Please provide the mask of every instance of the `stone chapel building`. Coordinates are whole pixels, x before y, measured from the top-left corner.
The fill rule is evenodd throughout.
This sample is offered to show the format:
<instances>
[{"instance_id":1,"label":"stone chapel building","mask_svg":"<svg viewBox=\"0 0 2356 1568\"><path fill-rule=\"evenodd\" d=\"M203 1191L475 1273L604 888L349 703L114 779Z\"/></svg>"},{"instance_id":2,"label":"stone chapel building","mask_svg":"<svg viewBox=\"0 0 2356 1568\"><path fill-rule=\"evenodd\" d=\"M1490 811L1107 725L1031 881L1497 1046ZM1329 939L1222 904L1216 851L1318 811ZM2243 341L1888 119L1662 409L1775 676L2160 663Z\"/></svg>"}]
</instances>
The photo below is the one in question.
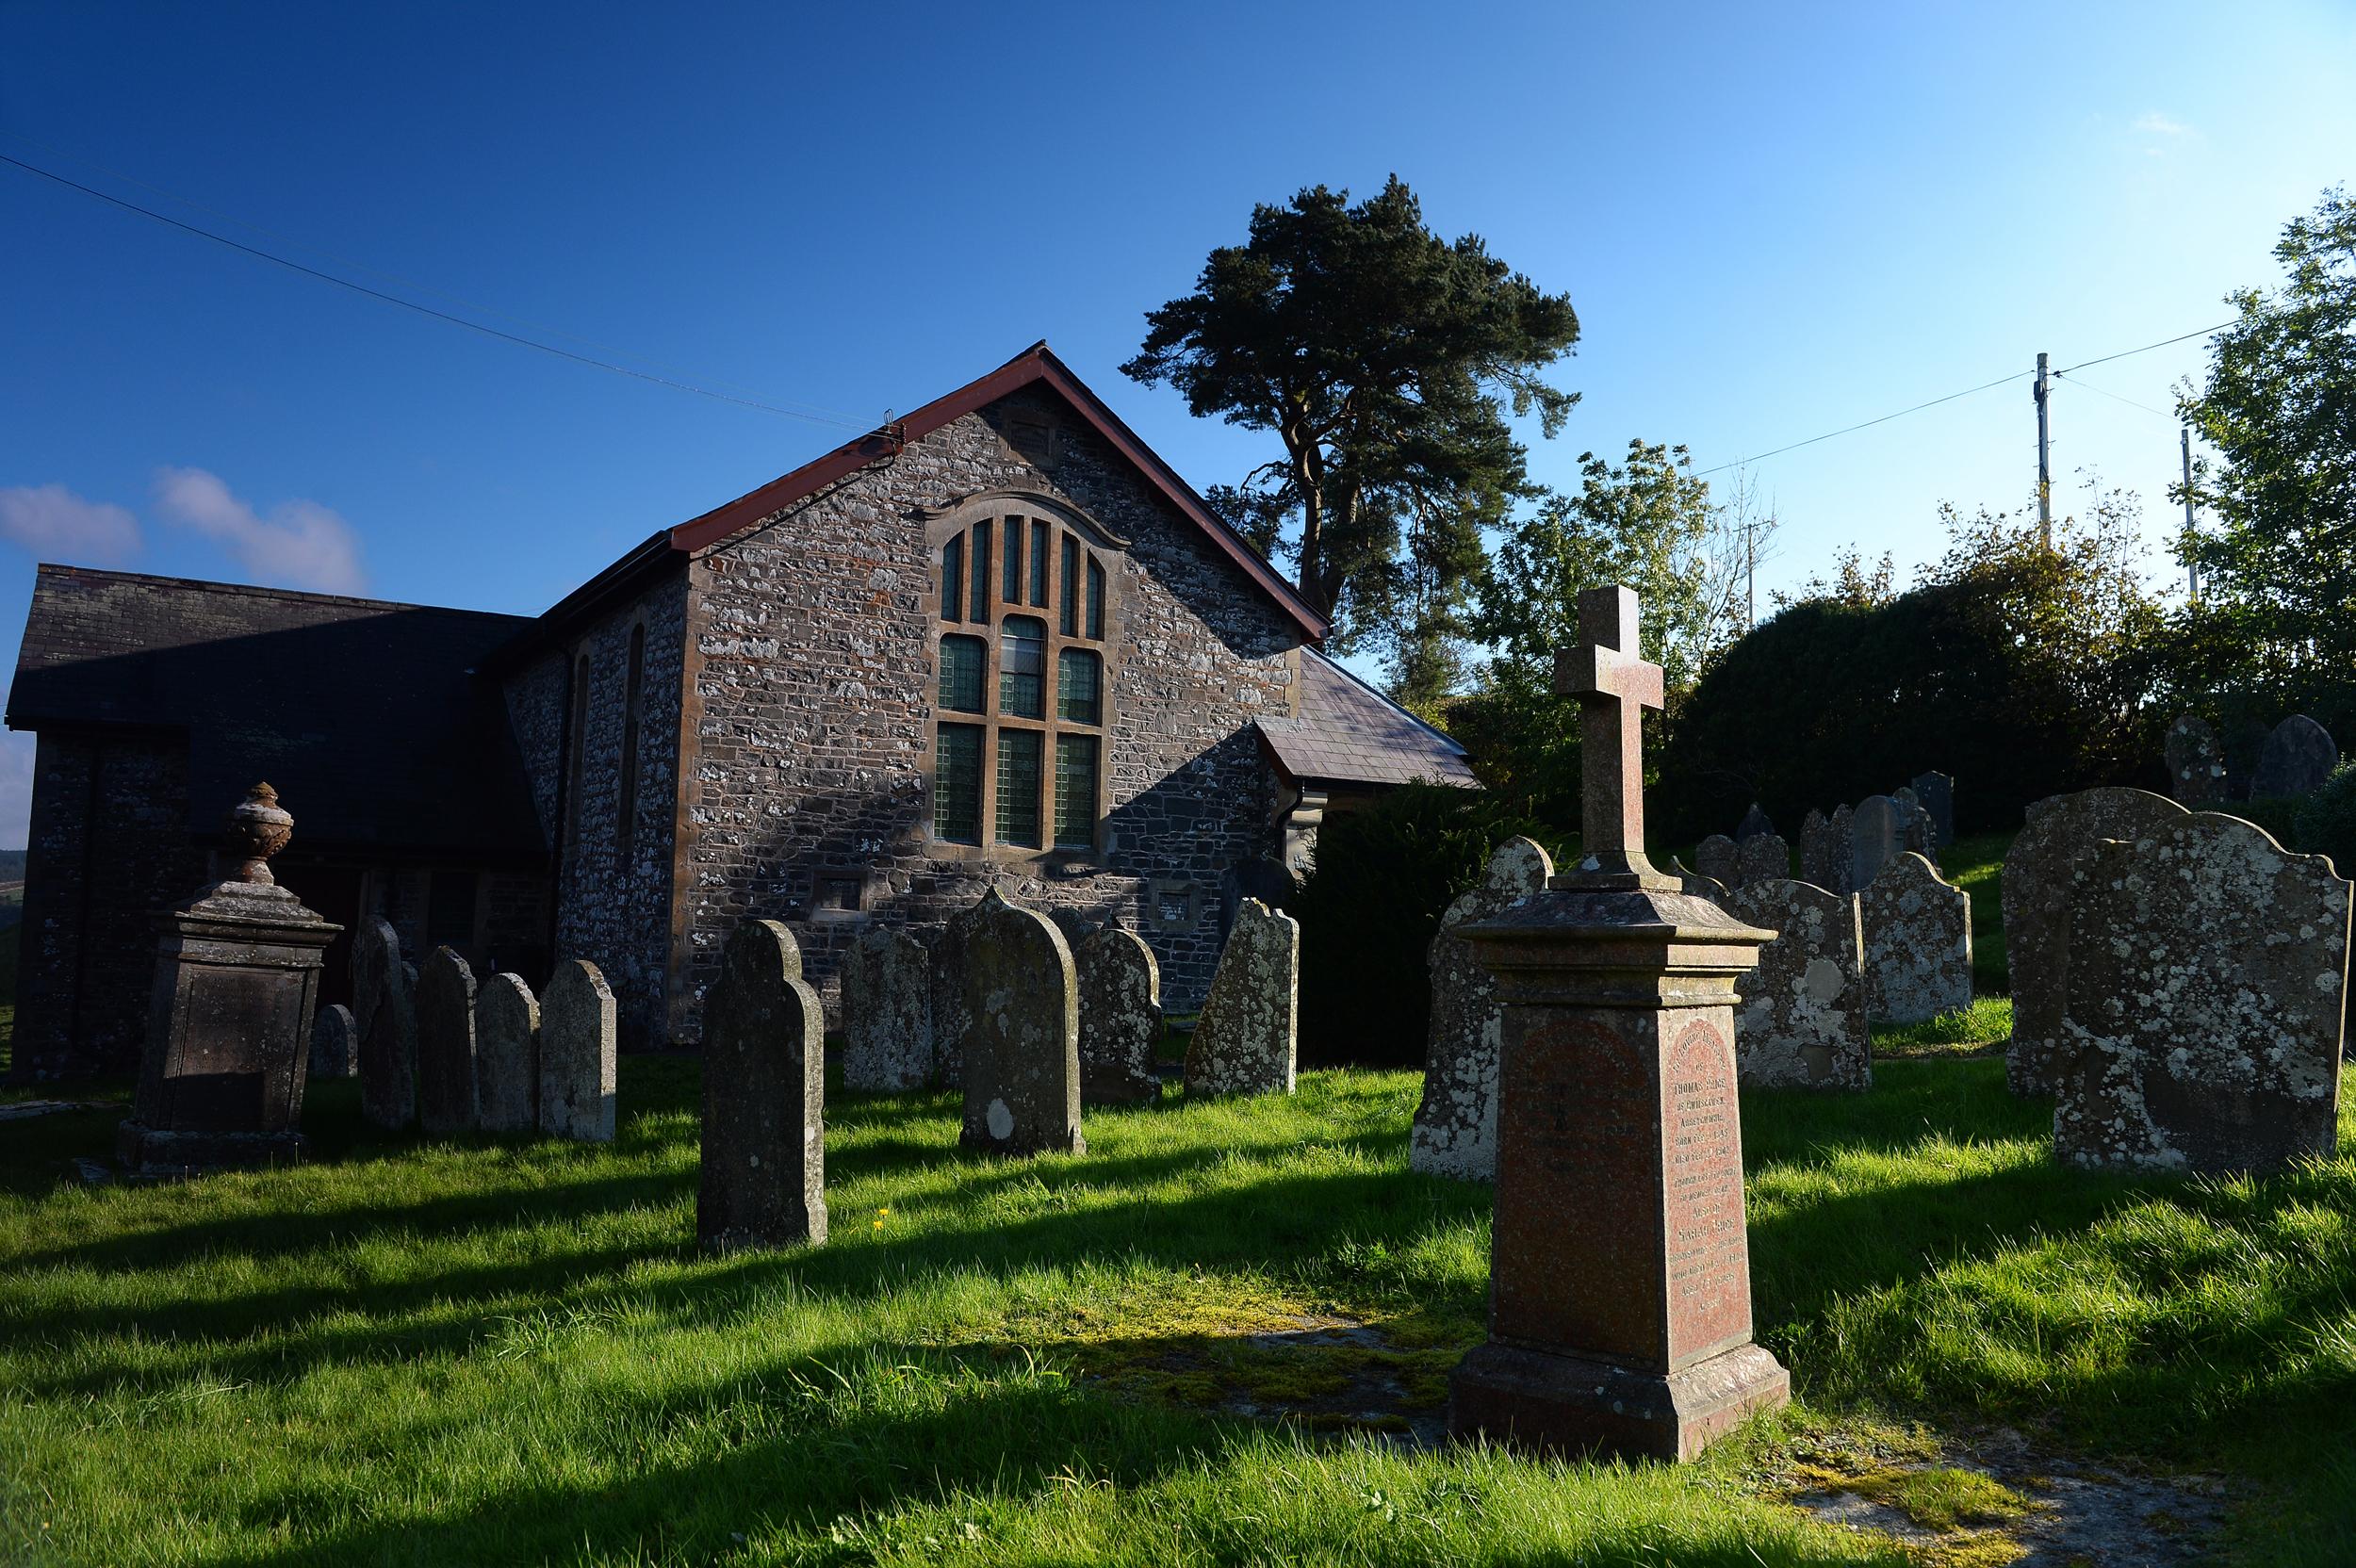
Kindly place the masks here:
<instances>
[{"instance_id":1,"label":"stone chapel building","mask_svg":"<svg viewBox=\"0 0 2356 1568\"><path fill-rule=\"evenodd\" d=\"M143 1042L157 912L196 891L226 812L256 778L272 782L297 824L278 877L334 922L382 912L414 960L442 942L539 986L559 956L597 962L618 996L627 1047L692 1043L726 936L746 917L785 919L827 993L840 951L866 922L936 923L996 882L1013 901L1116 918L1151 942L1173 1009L1200 1004L1235 899L1302 865L1321 813L1415 777L1470 784L1464 752L1317 653L1325 621L1041 343L989 375L723 506L657 533L536 618L42 565L6 718L39 734L13 1075L129 1070ZM348 988L343 941L330 955L323 1001Z\"/></svg>"}]
</instances>

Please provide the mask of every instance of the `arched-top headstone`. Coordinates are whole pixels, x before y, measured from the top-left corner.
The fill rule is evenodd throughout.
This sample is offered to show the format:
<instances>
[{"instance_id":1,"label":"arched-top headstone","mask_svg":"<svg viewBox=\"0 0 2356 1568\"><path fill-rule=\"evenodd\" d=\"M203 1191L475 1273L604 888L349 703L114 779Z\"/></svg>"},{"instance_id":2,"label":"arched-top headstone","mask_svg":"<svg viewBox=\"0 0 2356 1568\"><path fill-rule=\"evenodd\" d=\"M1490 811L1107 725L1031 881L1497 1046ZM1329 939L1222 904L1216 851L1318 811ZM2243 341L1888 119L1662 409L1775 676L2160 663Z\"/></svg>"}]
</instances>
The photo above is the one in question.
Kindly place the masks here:
<instances>
[{"instance_id":1,"label":"arched-top headstone","mask_svg":"<svg viewBox=\"0 0 2356 1568\"><path fill-rule=\"evenodd\" d=\"M924 1086L934 1076L930 958L924 943L905 928L877 926L863 932L844 953L839 974L840 1008L843 1037L843 1075L845 1087L861 1092L893 1092Z\"/></svg>"},{"instance_id":2,"label":"arched-top headstone","mask_svg":"<svg viewBox=\"0 0 2356 1568\"><path fill-rule=\"evenodd\" d=\"M994 890L986 894L965 939L965 1007L970 1021L964 1052L964 1146L998 1153L1084 1152L1079 1076L1077 979L1071 953L1059 930L1043 915L1007 904Z\"/></svg>"},{"instance_id":3,"label":"arched-top headstone","mask_svg":"<svg viewBox=\"0 0 2356 1568\"><path fill-rule=\"evenodd\" d=\"M531 1132L538 1126L537 1102L539 1085L539 1003L519 975L504 972L492 975L478 988L475 1015L481 1126L489 1133Z\"/></svg>"},{"instance_id":4,"label":"arched-top headstone","mask_svg":"<svg viewBox=\"0 0 2356 1568\"><path fill-rule=\"evenodd\" d=\"M1739 841L1736 849L1733 886L1739 887L1756 882L1783 880L1791 877L1792 867L1789 846L1779 835L1769 832Z\"/></svg>"},{"instance_id":5,"label":"arched-top headstone","mask_svg":"<svg viewBox=\"0 0 2356 1568\"><path fill-rule=\"evenodd\" d=\"M1759 803L1753 801L1741 821L1734 836L1737 844L1759 836L1772 834L1775 831L1773 821Z\"/></svg>"},{"instance_id":6,"label":"arched-top headstone","mask_svg":"<svg viewBox=\"0 0 2356 1568\"><path fill-rule=\"evenodd\" d=\"M2201 716L2187 714L2177 717L2168 732L2164 745L2164 756L2170 778L2170 792L2176 801L2194 810L2224 801L2227 794L2227 770L2222 746L2214 728Z\"/></svg>"},{"instance_id":7,"label":"arched-top headstone","mask_svg":"<svg viewBox=\"0 0 2356 1568\"><path fill-rule=\"evenodd\" d=\"M824 1019L817 993L801 978L801 956L788 927L775 921L756 920L741 923L724 950L720 974L707 992L702 1037L703 1070L701 1165L696 1217L698 1241L710 1249L769 1248L826 1240L827 1214L824 1194L823 1064Z\"/></svg>"},{"instance_id":8,"label":"arched-top headstone","mask_svg":"<svg viewBox=\"0 0 2356 1568\"><path fill-rule=\"evenodd\" d=\"M469 964L453 948L437 945L420 968L417 994L419 1124L427 1135L471 1131L479 1125L479 1067L473 1020L477 985Z\"/></svg>"},{"instance_id":9,"label":"arched-top headstone","mask_svg":"<svg viewBox=\"0 0 2356 1568\"><path fill-rule=\"evenodd\" d=\"M2142 841L2162 825L2186 815L2183 807L2164 796L2133 788L2101 788L2037 800L2027 808L2025 824L2002 863L2001 889L2005 954L2013 1002L2013 1035L2007 1049L2007 1082L2016 1094L2053 1093L2057 1067L2068 1056L2062 1024L2070 958L2070 916L2075 861L2102 840Z\"/></svg>"},{"instance_id":10,"label":"arched-top headstone","mask_svg":"<svg viewBox=\"0 0 2356 1568\"><path fill-rule=\"evenodd\" d=\"M350 1078L358 1071L359 1036L352 1008L339 1004L319 1007L311 1037L308 1074L312 1080Z\"/></svg>"},{"instance_id":11,"label":"arched-top headstone","mask_svg":"<svg viewBox=\"0 0 2356 1568\"><path fill-rule=\"evenodd\" d=\"M1079 996L1079 1070L1082 1104L1154 1103L1159 1098L1161 1084L1154 1068L1154 1052L1162 1031L1157 963L1149 946L1137 935L1116 924L1094 930L1072 949Z\"/></svg>"},{"instance_id":12,"label":"arched-top headstone","mask_svg":"<svg viewBox=\"0 0 2356 1568\"><path fill-rule=\"evenodd\" d=\"M943 1086L961 1086L964 1046L972 1024L966 999L966 952L969 939L980 922L990 892L987 890L971 904L951 916L932 935L928 946L934 1079Z\"/></svg>"},{"instance_id":13,"label":"arched-top headstone","mask_svg":"<svg viewBox=\"0 0 2356 1568\"><path fill-rule=\"evenodd\" d=\"M1291 917L1249 898L1238 909L1236 923L1223 949L1186 1055L1185 1081L1188 1096L1294 1092L1297 1066L1297 1003L1299 962L1299 925Z\"/></svg>"},{"instance_id":14,"label":"arched-top headstone","mask_svg":"<svg viewBox=\"0 0 2356 1568\"><path fill-rule=\"evenodd\" d=\"M1455 899L1445 912L1428 955L1432 994L1425 1086L1413 1123L1410 1160L1412 1169L1464 1180L1494 1179L1502 1013L1496 982L1472 944L1455 934L1456 927L1489 917L1544 890L1555 868L1543 847L1526 837L1508 840L1492 855L1480 884Z\"/></svg>"},{"instance_id":15,"label":"arched-top headstone","mask_svg":"<svg viewBox=\"0 0 2356 1568\"><path fill-rule=\"evenodd\" d=\"M1728 886L1737 879L1737 846L1735 841L1723 834L1712 834L1702 840L1695 847L1693 869L1696 874Z\"/></svg>"},{"instance_id":16,"label":"arched-top headstone","mask_svg":"<svg viewBox=\"0 0 2356 1568\"><path fill-rule=\"evenodd\" d=\"M539 1005L539 1126L545 1135L579 1141L607 1142L616 1135L617 1004L614 993L595 963L577 958L559 962Z\"/></svg>"},{"instance_id":17,"label":"arched-top headstone","mask_svg":"<svg viewBox=\"0 0 2356 1568\"><path fill-rule=\"evenodd\" d=\"M1972 1004L1972 944L1969 893L1944 881L1927 858L1909 850L1890 858L1871 885L1859 893L1869 1006L1873 1017L1899 1023L1920 1022Z\"/></svg>"},{"instance_id":18,"label":"arched-top headstone","mask_svg":"<svg viewBox=\"0 0 2356 1568\"><path fill-rule=\"evenodd\" d=\"M2315 719L2297 713L2282 721L2266 740L2251 785L2252 798L2282 798L2301 796L2318 788L2328 778L2338 761L2338 748L2330 734Z\"/></svg>"},{"instance_id":19,"label":"arched-top headstone","mask_svg":"<svg viewBox=\"0 0 2356 1568\"><path fill-rule=\"evenodd\" d=\"M2299 1157L2334 1154L2352 890L2321 856L2291 856L2258 825L2219 813L2168 818L2134 842L2102 840L2075 862L2065 1026L2077 1046L2059 1079L2053 1139L2057 1157L2071 1165L2218 1173L2274 1170Z\"/></svg>"},{"instance_id":20,"label":"arched-top headstone","mask_svg":"<svg viewBox=\"0 0 2356 1568\"><path fill-rule=\"evenodd\" d=\"M1834 894L1804 882L1768 879L1732 890L1722 906L1742 923L1778 933L1760 952L1759 967L1736 979L1735 1045L1740 1081L1747 1086L1865 1090L1871 1086L1871 1046L1858 897Z\"/></svg>"},{"instance_id":21,"label":"arched-top headstone","mask_svg":"<svg viewBox=\"0 0 2356 1568\"><path fill-rule=\"evenodd\" d=\"M1851 886L1860 891L1869 887L1885 863L1894 856L1906 852L1908 817L1904 807L1887 795L1872 795L1857 805L1853 814L1851 828L1852 857Z\"/></svg>"}]
</instances>

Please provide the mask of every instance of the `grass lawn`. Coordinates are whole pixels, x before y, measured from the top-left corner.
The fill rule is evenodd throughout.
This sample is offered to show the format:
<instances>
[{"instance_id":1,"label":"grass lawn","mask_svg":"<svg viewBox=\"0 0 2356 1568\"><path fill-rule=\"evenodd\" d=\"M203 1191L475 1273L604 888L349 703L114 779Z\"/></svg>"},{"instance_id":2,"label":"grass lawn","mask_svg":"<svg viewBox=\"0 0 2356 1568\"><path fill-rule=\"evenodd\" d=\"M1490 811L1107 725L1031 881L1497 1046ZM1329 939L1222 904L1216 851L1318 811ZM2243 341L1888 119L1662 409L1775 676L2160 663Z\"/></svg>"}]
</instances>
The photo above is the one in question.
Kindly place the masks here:
<instances>
[{"instance_id":1,"label":"grass lawn","mask_svg":"<svg viewBox=\"0 0 2356 1568\"><path fill-rule=\"evenodd\" d=\"M419 1146L364 1135L349 1083L315 1096L313 1165L176 1186L90 1189L60 1181L59 1161L104 1147L107 1118L90 1113L9 1125L0 1135L0 1561L32 1563L1497 1563L1802 1564L2005 1561L2002 1542L1965 1535L1940 1557L1818 1522L1781 1500L1803 1471L1866 1468L1877 1446L2004 1425L2108 1463L2226 1469L2252 1487L2233 1550L2252 1564L2333 1562L2356 1521L2356 1158L2262 1182L2205 1184L2086 1177L2049 1165L2043 1106L2008 1098L1998 1060L1880 1061L1869 1097L1744 1096L1759 1337L1792 1365L1802 1408L1755 1426L1692 1468L1568 1465L1396 1443L1383 1428L1430 1419L1448 1364L1481 1331L1487 1237L1486 1190L1411 1175L1403 1162L1418 1074L1312 1072L1296 1098L1089 1115L1089 1154L1011 1164L960 1156L947 1098L839 1100L828 1111L833 1242L800 1253L704 1258L692 1249L695 1062L627 1058L620 1140L607 1148L479 1141ZM1887 1484L1932 1518L2002 1515L1968 1473L1939 1471ZM1332 1413L1368 1379L1391 1391L1394 1417ZM1297 1413L1281 1423L1225 1413L1245 1404Z\"/></svg>"}]
</instances>

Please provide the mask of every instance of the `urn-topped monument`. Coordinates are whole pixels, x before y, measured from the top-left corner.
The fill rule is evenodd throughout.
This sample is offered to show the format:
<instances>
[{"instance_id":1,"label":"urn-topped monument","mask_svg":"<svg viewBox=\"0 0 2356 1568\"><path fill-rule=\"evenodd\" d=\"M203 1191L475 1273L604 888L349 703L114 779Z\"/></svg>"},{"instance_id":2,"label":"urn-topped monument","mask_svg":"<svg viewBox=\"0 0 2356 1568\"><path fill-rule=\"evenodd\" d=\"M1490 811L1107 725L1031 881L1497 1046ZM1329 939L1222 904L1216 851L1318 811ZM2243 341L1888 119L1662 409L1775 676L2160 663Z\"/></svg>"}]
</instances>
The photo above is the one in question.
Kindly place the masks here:
<instances>
[{"instance_id":1,"label":"urn-topped monument","mask_svg":"<svg viewBox=\"0 0 2356 1568\"><path fill-rule=\"evenodd\" d=\"M1487 920L1457 929L1497 978L1503 1011L1489 1340L1469 1353L1450 1379L1450 1430L1551 1451L1689 1459L1751 1411L1785 1402L1790 1377L1752 1335L1733 1031L1734 984L1776 933L1742 924L1649 864L1643 846L1641 709L1662 704L1661 669L1638 658L1636 595L1617 587L1580 595L1580 647L1558 655L1557 690L1580 698L1584 776L1581 858L1546 886Z\"/></svg>"},{"instance_id":2,"label":"urn-topped monument","mask_svg":"<svg viewBox=\"0 0 2356 1568\"><path fill-rule=\"evenodd\" d=\"M263 782L228 814L227 845L240 862L234 874L163 916L147 1043L132 1117L118 1129L118 1154L133 1173L155 1176L189 1174L227 1167L283 1163L300 1158L303 1146L299 1122L323 949L342 928L325 921L277 883L267 863L291 838L292 819Z\"/></svg>"}]
</instances>

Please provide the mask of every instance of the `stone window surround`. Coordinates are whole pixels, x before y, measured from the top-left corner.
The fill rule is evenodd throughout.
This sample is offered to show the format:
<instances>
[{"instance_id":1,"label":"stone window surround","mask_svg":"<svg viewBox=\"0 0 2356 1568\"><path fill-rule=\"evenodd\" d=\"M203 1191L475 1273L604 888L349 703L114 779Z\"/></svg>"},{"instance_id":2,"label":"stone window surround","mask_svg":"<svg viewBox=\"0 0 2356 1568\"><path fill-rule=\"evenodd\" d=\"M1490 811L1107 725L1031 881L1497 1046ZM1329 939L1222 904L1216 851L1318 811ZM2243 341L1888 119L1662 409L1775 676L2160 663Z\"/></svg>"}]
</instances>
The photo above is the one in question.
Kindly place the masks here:
<instances>
[{"instance_id":1,"label":"stone window surround","mask_svg":"<svg viewBox=\"0 0 2356 1568\"><path fill-rule=\"evenodd\" d=\"M921 771L924 784L922 821L926 853L935 858L983 862L1081 874L1104 866L1111 804L1114 699L1123 644L1125 596L1123 575L1110 558L1125 552L1130 543L1063 498L1030 488L1001 488L975 493L944 508L924 511L926 552L923 610L928 624L928 663ZM1051 599L1048 607L1002 602L1005 517L1052 518L1059 531L1076 534L1104 568L1104 637L1090 640L1084 608L1077 636L1066 636L1055 587L1061 585L1060 540L1050 552ZM942 839L933 830L938 727L941 722L971 724L984 730L980 809L985 842L979 845ZM1042 848L990 842L996 822L997 733L1002 726L1042 732ZM1095 842L1088 849L1054 845L1055 737L1065 732L1092 736L1097 742ZM1043 718L1036 720L1000 714L1002 628L1008 613L1032 617L1045 623ZM992 559L987 577L988 621L979 624L969 616L975 566L968 550L957 622L941 618L940 570L942 547L985 518L992 521ZM938 703L941 639L944 636L976 636L984 643L983 713L943 713ZM1066 648L1085 650L1099 658L1099 722L1092 726L1060 718L1059 657Z\"/></svg>"}]
</instances>

